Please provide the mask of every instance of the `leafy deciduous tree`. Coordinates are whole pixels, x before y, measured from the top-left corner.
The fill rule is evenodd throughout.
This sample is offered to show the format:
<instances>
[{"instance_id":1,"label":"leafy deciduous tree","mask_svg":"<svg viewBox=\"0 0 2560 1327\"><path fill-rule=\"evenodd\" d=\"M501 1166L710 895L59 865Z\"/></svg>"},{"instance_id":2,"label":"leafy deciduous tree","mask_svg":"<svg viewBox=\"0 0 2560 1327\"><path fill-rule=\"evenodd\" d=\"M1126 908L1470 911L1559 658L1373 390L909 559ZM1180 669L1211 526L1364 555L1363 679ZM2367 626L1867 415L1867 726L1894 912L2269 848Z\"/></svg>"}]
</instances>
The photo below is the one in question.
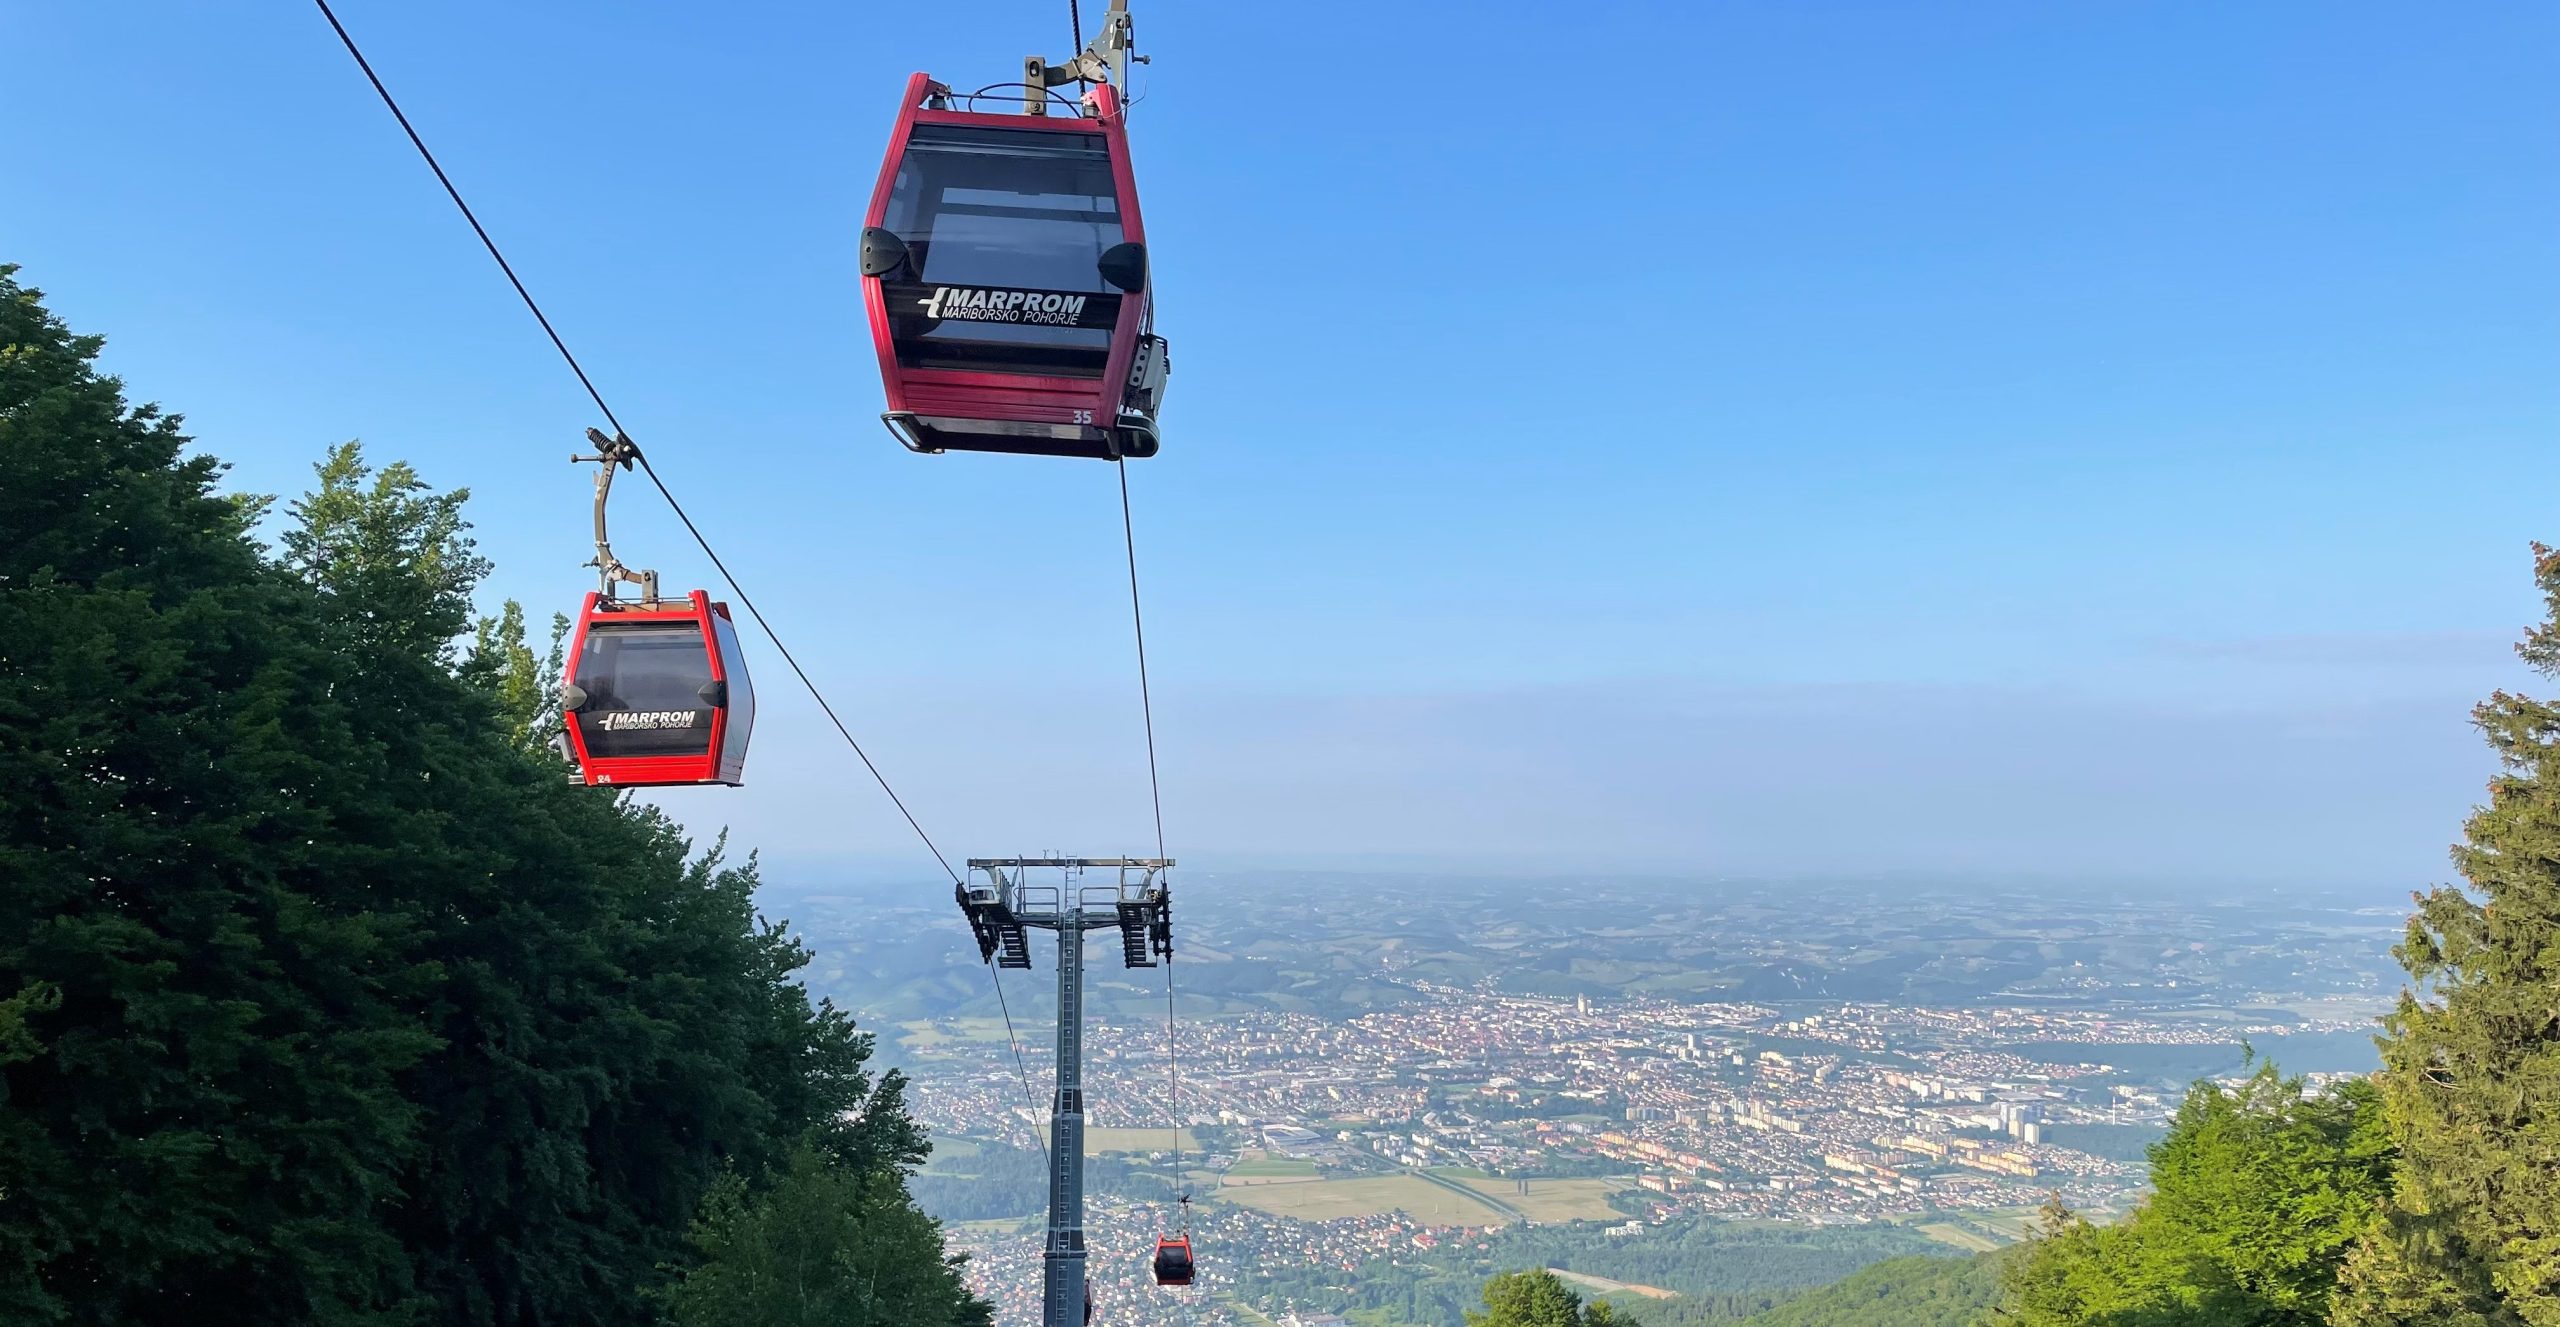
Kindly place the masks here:
<instances>
[{"instance_id":1,"label":"leafy deciduous tree","mask_svg":"<svg viewBox=\"0 0 2560 1327\"><path fill-rule=\"evenodd\" d=\"M2341 1262L2370 1222L2388 1183L2392 1158L2373 1088L2355 1080L2312 1094L2302 1081L2265 1064L2235 1088L2200 1082L2188 1093L2168 1134L2151 1149L2153 1197L2132 1219L2099 1228L2050 1203L2031 1247L2005 1268L2003 1320L2031 1327L2143 1327L2156 1323L2308 1326L2326 1321Z\"/></svg>"},{"instance_id":2,"label":"leafy deciduous tree","mask_svg":"<svg viewBox=\"0 0 2560 1327\"><path fill-rule=\"evenodd\" d=\"M264 564L243 523L257 508L215 495L216 462L184 455L178 418L125 403L119 382L95 372L98 338L73 336L0 267L0 1318L13 1323L393 1323L417 1310L401 1245L377 1219L419 1143L419 1109L401 1083L437 1046L410 1011L434 982L395 909L372 906L365 848L341 837L348 823L401 823L397 789L367 782L347 758L354 711L341 662L323 646L308 593Z\"/></svg>"},{"instance_id":3,"label":"leafy deciduous tree","mask_svg":"<svg viewBox=\"0 0 2560 1327\"><path fill-rule=\"evenodd\" d=\"M959 1276L966 1256L945 1254L938 1224L915 1209L893 1174L844 1165L813 1146L796 1149L769 1190L756 1194L733 1175L715 1185L690 1236L700 1260L664 1294L674 1327L987 1327L991 1306L968 1295Z\"/></svg>"},{"instance_id":4,"label":"leafy deciduous tree","mask_svg":"<svg viewBox=\"0 0 2560 1327\"><path fill-rule=\"evenodd\" d=\"M1588 1305L1551 1270L1540 1269L1496 1275L1483 1286L1484 1312L1467 1311L1467 1327L1600 1327L1620 1321L1607 1301L1596 1301Z\"/></svg>"}]
</instances>

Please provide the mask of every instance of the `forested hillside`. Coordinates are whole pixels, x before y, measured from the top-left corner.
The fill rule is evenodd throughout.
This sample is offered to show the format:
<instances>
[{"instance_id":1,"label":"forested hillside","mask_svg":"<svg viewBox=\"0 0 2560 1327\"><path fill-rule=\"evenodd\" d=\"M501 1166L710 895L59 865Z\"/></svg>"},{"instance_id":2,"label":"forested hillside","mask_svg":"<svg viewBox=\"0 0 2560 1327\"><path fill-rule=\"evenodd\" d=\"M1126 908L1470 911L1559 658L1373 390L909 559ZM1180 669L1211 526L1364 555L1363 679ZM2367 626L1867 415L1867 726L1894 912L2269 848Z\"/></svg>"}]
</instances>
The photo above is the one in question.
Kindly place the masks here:
<instances>
[{"instance_id":1,"label":"forested hillside","mask_svg":"<svg viewBox=\"0 0 2560 1327\"><path fill-rule=\"evenodd\" d=\"M1996 1301L2003 1253L1977 1257L1911 1256L1874 1264L1832 1285L1795 1296L1780 1306L1751 1315L1735 1311L1730 1297L1590 1299L1552 1271L1541 1269L1500 1274L1487 1281L1478 1296L1483 1307L1464 1312L1467 1327L1658 1327L1665 1324L1738 1324L1742 1327L1974 1327Z\"/></svg>"},{"instance_id":2,"label":"forested hillside","mask_svg":"<svg viewBox=\"0 0 2560 1327\"><path fill-rule=\"evenodd\" d=\"M536 735L549 686L514 608L475 624L476 557L458 493L436 494L406 465L371 466L352 443L328 454L313 493L284 506L218 491L221 465L191 447L177 416L134 404L94 365L101 342L73 334L0 267L0 1219L0 1322L34 1325L508 1324L984 1322L902 1185L925 1151L894 1073L869 1073L870 1038L795 982L807 955L754 905L755 864L697 848L655 812L570 782ZM728 1271L787 1253L810 1286L842 1291L819 1308L759 1304Z\"/></svg>"},{"instance_id":3,"label":"forested hillside","mask_svg":"<svg viewBox=\"0 0 2560 1327\"><path fill-rule=\"evenodd\" d=\"M1839 1282L1804 1295L1747 1320L1746 1327L1974 1327L1998 1299L2003 1252L1970 1257L1922 1256L1899 1258L1868 1267Z\"/></svg>"}]
</instances>

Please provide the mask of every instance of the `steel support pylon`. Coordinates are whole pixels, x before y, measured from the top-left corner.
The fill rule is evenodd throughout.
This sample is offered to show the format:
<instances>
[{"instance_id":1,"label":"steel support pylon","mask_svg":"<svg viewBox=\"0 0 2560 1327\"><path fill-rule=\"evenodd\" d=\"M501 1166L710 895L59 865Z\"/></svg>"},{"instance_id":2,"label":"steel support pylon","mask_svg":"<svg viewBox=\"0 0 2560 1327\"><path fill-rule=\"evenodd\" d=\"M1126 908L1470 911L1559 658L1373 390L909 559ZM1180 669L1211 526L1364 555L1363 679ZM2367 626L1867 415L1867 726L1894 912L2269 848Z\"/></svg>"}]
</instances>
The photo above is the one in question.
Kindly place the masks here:
<instances>
[{"instance_id":1,"label":"steel support pylon","mask_svg":"<svg viewBox=\"0 0 2560 1327\"><path fill-rule=\"evenodd\" d=\"M1045 1236L1043 1327L1081 1327L1087 1278L1083 1228L1083 1194L1084 1116L1081 1084L1082 1006L1082 923L1057 927L1059 1015L1056 1032L1056 1085L1052 1108L1048 1212Z\"/></svg>"},{"instance_id":2,"label":"steel support pylon","mask_svg":"<svg viewBox=\"0 0 2560 1327\"><path fill-rule=\"evenodd\" d=\"M1083 1034L1083 933L1109 927L1123 932L1123 957L1128 966L1150 966L1171 956L1169 889L1163 875L1174 863L1169 859L1044 857L970 860L971 875L957 897L986 961L1014 967L1029 966L1019 939L1024 928L1054 930L1058 938L1058 1004L1056 1079L1049 1129L1048 1207L1044 1234L1042 1327L1084 1327L1090 1303L1083 1225L1084 1096L1081 1069ZM1088 869L1113 872L1110 883L1083 884ZM1029 883L1034 872L1057 872L1057 884Z\"/></svg>"}]
</instances>

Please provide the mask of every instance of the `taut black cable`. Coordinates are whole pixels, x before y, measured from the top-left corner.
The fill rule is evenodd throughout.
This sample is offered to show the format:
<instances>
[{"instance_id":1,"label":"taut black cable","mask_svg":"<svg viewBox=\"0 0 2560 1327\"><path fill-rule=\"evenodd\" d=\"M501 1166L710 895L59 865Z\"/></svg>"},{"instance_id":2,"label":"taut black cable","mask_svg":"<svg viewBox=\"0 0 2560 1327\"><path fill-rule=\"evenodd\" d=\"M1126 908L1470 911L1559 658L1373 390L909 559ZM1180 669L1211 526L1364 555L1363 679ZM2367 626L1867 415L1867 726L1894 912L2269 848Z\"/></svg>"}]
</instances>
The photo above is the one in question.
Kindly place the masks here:
<instances>
[{"instance_id":1,"label":"taut black cable","mask_svg":"<svg viewBox=\"0 0 2560 1327\"><path fill-rule=\"evenodd\" d=\"M317 7L486 250L617 435L628 441L627 433L591 379L468 204L326 0L314 0ZM731 590L932 855L955 884L962 882L959 874L849 730L678 501L646 456L634 446L634 458Z\"/></svg>"},{"instance_id":2,"label":"taut black cable","mask_svg":"<svg viewBox=\"0 0 2560 1327\"><path fill-rule=\"evenodd\" d=\"M1154 825L1159 860L1166 856L1160 785L1139 578L1134 542L1134 524L1125 462L1115 460L1119 483L1141 697ZM1182 1124L1179 1113L1179 1072L1172 954L1165 954L1166 1027L1168 1102L1177 1193L1185 1180L1182 1165ZM1188 1237L1188 1195L1183 1200L1183 1230Z\"/></svg>"},{"instance_id":3,"label":"taut black cable","mask_svg":"<svg viewBox=\"0 0 2560 1327\"><path fill-rule=\"evenodd\" d=\"M1130 499L1125 462L1114 461L1118 474L1131 597L1152 805L1158 856L1163 857L1166 851L1148 669Z\"/></svg>"},{"instance_id":4,"label":"taut black cable","mask_svg":"<svg viewBox=\"0 0 2560 1327\"><path fill-rule=\"evenodd\" d=\"M486 250L616 434L627 444L629 437L614 412L398 104L326 0L315 0L315 4ZM753 620L947 875L958 885L960 876L776 632L643 453L634 444L632 456ZM1038 1134L1038 1113L1000 975L991 964L987 967L1008 1031L1008 1039L1034 1129ZM1039 1140L1045 1158L1049 1150L1044 1135Z\"/></svg>"},{"instance_id":5,"label":"taut black cable","mask_svg":"<svg viewBox=\"0 0 2560 1327\"><path fill-rule=\"evenodd\" d=\"M1015 1031L999 974L991 962L986 967L994 981L995 988L1008 1032L1008 1044L1017 1067L1017 1075L1025 1101L1029 1124L1044 1158L1044 1171L1054 1164L1046 1130L1042 1125L1031 1087L1019 1039Z\"/></svg>"},{"instance_id":6,"label":"taut black cable","mask_svg":"<svg viewBox=\"0 0 2560 1327\"><path fill-rule=\"evenodd\" d=\"M451 199L598 408L618 434L624 431L603 397L508 262L326 1L314 0L322 14Z\"/></svg>"}]
</instances>

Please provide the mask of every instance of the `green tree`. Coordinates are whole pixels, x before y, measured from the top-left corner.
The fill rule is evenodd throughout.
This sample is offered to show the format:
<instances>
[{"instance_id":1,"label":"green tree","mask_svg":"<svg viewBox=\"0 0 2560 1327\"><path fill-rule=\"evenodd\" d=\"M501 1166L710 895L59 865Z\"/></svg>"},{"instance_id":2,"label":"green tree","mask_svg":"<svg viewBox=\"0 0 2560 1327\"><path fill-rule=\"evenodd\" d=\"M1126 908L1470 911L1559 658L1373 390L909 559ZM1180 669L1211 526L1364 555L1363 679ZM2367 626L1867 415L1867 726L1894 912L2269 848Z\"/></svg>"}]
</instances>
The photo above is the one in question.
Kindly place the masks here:
<instances>
[{"instance_id":1,"label":"green tree","mask_svg":"<svg viewBox=\"0 0 2560 1327\"><path fill-rule=\"evenodd\" d=\"M796 1148L771 1186L759 1194L733 1174L715 1184L689 1237L699 1260L664 1293L673 1327L987 1327L992 1307L968 1294L959 1275L966 1256L945 1253L938 1223L918 1212L892 1173L845 1164L816 1146Z\"/></svg>"},{"instance_id":2,"label":"green tree","mask_svg":"<svg viewBox=\"0 0 2560 1327\"><path fill-rule=\"evenodd\" d=\"M2560 706L2500 691L2474 710L2474 718L2501 766L2452 857L2467 885L2441 887L2421 896L2397 955L2414 982L2386 1022L2380 1085L2393 1138L2404 1157L2385 1216L2350 1264L2342 1324L2560 1325ZM2518 645L2519 656L2545 677L2560 678L2560 551L2535 545L2535 576L2546 602L2545 620Z\"/></svg>"},{"instance_id":3,"label":"green tree","mask_svg":"<svg viewBox=\"0 0 2560 1327\"><path fill-rule=\"evenodd\" d=\"M325 647L309 592L265 564L245 525L257 508L215 494L216 461L187 454L177 417L125 403L120 383L95 371L99 338L72 335L0 267L0 883L0 1319L13 1323L392 1323L419 1308L400 1243L376 1219L420 1145L420 1112L401 1084L438 1045L412 1014L434 981L397 910L372 906L365 845L342 838L342 826L402 816L392 788L369 789L346 759L356 714L348 672Z\"/></svg>"},{"instance_id":4,"label":"green tree","mask_svg":"<svg viewBox=\"0 0 2560 1327\"><path fill-rule=\"evenodd\" d=\"M1748 1318L1748 1327L1974 1327L1998 1301L2001 1267L2013 1253L2005 1251L1974 1256L1914 1255L1875 1264L1829 1286L1822 1287Z\"/></svg>"},{"instance_id":5,"label":"green tree","mask_svg":"<svg viewBox=\"0 0 2560 1327\"><path fill-rule=\"evenodd\" d=\"M564 642L570 624L565 615L554 615L548 654L538 658L527 642L525 616L520 602L506 600L499 617L481 617L456 675L486 695L496 706L499 714L515 735L518 744L529 752L550 752L562 726L556 686L563 674Z\"/></svg>"},{"instance_id":6,"label":"green tree","mask_svg":"<svg viewBox=\"0 0 2560 1327\"><path fill-rule=\"evenodd\" d=\"M674 823L613 793L573 786L535 746L549 694L511 611L461 648L483 563L471 549L458 495L438 495L403 464L373 470L353 443L333 450L269 559L247 530L265 505L216 494L217 462L189 453L175 417L125 403L120 383L96 373L97 339L72 335L0 269L0 1322L38 1326L620 1327L653 1319L652 1291L693 1260L686 1231L723 1175L753 1195L806 1139L886 1211L926 1152L895 1073L870 1073L871 1039L795 979L809 957L783 923L756 912L756 863L694 850Z\"/></svg>"},{"instance_id":7,"label":"green tree","mask_svg":"<svg viewBox=\"0 0 2560 1327\"><path fill-rule=\"evenodd\" d=\"M2355 1080L2318 1093L2263 1063L2235 1088L2201 1082L2189 1091L2167 1135L2151 1149L2152 1199L2127 1222L2101 1228L2049 1204L2032 1247L2005 1269L2005 1319L2035 1327L2132 1327L2153 1323L2261 1324L2302 1327L2326 1321L2342 1261L2369 1223L2387 1187L2392 1160L2372 1086Z\"/></svg>"},{"instance_id":8,"label":"green tree","mask_svg":"<svg viewBox=\"0 0 2560 1327\"><path fill-rule=\"evenodd\" d=\"M286 564L319 591L333 618L363 646L425 655L442 664L451 661L455 639L472 623L471 594L491 568L476 552L463 511L469 490L435 494L407 463L395 461L376 472L364 459L359 442L335 445L317 467L318 487L288 508L294 523L282 538Z\"/></svg>"},{"instance_id":9,"label":"green tree","mask_svg":"<svg viewBox=\"0 0 2560 1327\"><path fill-rule=\"evenodd\" d=\"M527 750L549 685L528 675L519 616L492 624L488 650L454 651L483 563L471 552L460 507L396 463L375 473L352 443L333 450L283 540L288 563L315 591L334 648L361 679L354 744L376 778L407 793L406 820L388 819L375 884L387 897L426 903L409 911L409 932L443 977L419 1012L440 1046L401 1081L423 1112L421 1148L385 1218L410 1253L416 1278L449 1322L616 1323L643 1317L646 1292L685 1257L684 1233L709 1187L725 1172L758 1182L811 1130L846 1166L898 1182L926 1151L894 1073L875 1084L865 1069L872 1041L831 1005L812 1005L793 977L809 957L783 926L755 912L756 865L725 865L720 847L694 858L679 828L654 811L563 779L556 761ZM339 833L374 838L372 824Z\"/></svg>"},{"instance_id":10,"label":"green tree","mask_svg":"<svg viewBox=\"0 0 2560 1327\"><path fill-rule=\"evenodd\" d=\"M1482 1289L1485 1312L1468 1311L1465 1316L1468 1327L1600 1327L1620 1321L1611 1305L1601 1300L1586 1306L1579 1295L1548 1269L1504 1273L1491 1278Z\"/></svg>"}]
</instances>

